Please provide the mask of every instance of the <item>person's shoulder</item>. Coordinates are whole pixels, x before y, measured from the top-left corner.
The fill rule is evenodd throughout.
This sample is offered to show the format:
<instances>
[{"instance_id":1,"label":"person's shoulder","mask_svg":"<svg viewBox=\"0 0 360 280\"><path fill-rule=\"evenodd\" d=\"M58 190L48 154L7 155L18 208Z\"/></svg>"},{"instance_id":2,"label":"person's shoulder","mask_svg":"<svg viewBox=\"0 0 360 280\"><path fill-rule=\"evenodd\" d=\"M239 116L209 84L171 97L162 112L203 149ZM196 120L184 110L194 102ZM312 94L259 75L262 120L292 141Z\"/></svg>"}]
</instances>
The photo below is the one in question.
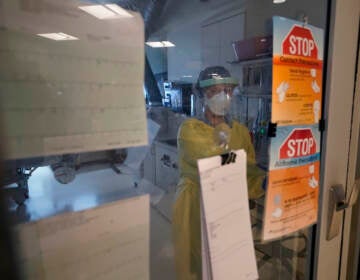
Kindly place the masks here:
<instances>
[{"instance_id":1,"label":"person's shoulder","mask_svg":"<svg viewBox=\"0 0 360 280\"><path fill-rule=\"evenodd\" d=\"M184 120L180 127L179 136L184 137L188 136L188 135L192 136L198 132L199 132L205 129L207 125L202 121L194 118L189 118L185 120Z\"/></svg>"},{"instance_id":2,"label":"person's shoulder","mask_svg":"<svg viewBox=\"0 0 360 280\"><path fill-rule=\"evenodd\" d=\"M207 125L204 122L195 118L189 118L185 120L184 120L181 125L182 128L198 128L196 127Z\"/></svg>"}]
</instances>

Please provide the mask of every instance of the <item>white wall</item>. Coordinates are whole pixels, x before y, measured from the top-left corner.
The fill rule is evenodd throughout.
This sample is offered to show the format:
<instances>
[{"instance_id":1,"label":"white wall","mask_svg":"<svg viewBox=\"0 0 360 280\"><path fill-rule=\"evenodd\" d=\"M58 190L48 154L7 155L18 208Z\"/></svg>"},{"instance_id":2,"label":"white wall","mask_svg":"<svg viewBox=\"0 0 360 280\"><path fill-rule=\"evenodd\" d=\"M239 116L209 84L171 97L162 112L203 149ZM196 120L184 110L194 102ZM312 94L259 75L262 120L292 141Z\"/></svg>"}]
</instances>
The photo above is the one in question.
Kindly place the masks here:
<instances>
[{"instance_id":1,"label":"white wall","mask_svg":"<svg viewBox=\"0 0 360 280\"><path fill-rule=\"evenodd\" d=\"M156 74L162 73L167 71L168 65L168 59L167 61L168 56L167 49L165 48L154 48L147 46L145 48L146 54L152 69L153 73Z\"/></svg>"},{"instance_id":2,"label":"white wall","mask_svg":"<svg viewBox=\"0 0 360 280\"><path fill-rule=\"evenodd\" d=\"M176 47L169 49L168 54L168 76L169 80L175 80L194 81L198 74L201 67L201 54L200 37L201 39L200 25L197 23L195 26L191 24L182 26L182 27L174 31L168 33L168 39L176 44Z\"/></svg>"},{"instance_id":3,"label":"white wall","mask_svg":"<svg viewBox=\"0 0 360 280\"><path fill-rule=\"evenodd\" d=\"M323 28L325 27L326 6L327 0L289 0L283 4L273 4L271 0L222 0L203 2L192 0L183 0L181 1L173 1L166 12L166 16L163 18L161 27L156 35L160 34L176 44L176 47L168 51L168 72L170 80L176 80L181 79L193 82L197 79L198 74L202 67L202 61L203 51L201 45L201 26L244 12L245 14L245 26L238 27L233 25L233 28L244 28L245 32L244 37L249 38L256 36L269 35L272 31L272 16L277 15L299 20L306 14L310 24ZM238 72L236 66L228 65L229 70L233 72ZM193 78L183 78L184 75L191 75ZM234 37L234 41L240 39Z\"/></svg>"},{"instance_id":4,"label":"white wall","mask_svg":"<svg viewBox=\"0 0 360 280\"><path fill-rule=\"evenodd\" d=\"M209 66L220 65L227 67L229 67L228 61L229 62L234 60L234 53L232 45L232 42L236 40L242 40L244 37L245 15L243 12L238 14L201 27L201 54L202 69Z\"/></svg>"},{"instance_id":5,"label":"white wall","mask_svg":"<svg viewBox=\"0 0 360 280\"><path fill-rule=\"evenodd\" d=\"M168 49L167 58L167 68L169 75L169 80L180 80L188 82L193 82L197 79L198 74L202 67L201 62L202 58L201 45L201 26L213 22L215 18L224 17L224 12L228 14L234 14L234 2L237 10L239 10L241 1L223 0L212 1L204 3L197 0L186 0L180 1L174 0L168 7L165 14L160 23L160 27L156 33L151 36L149 40L168 40L176 44L176 47ZM159 69L163 69L159 63L154 61L155 56L152 56L151 61L152 66L155 73L160 72Z\"/></svg>"},{"instance_id":6,"label":"white wall","mask_svg":"<svg viewBox=\"0 0 360 280\"><path fill-rule=\"evenodd\" d=\"M308 18L308 23L321 28L325 28L326 12L327 0L289 0L282 4L273 4L271 0L251 0L244 6L247 15L246 26L246 37L249 38L255 36L267 35L271 34L272 27L271 18L276 15L298 20L301 20L305 14Z\"/></svg>"}]
</instances>

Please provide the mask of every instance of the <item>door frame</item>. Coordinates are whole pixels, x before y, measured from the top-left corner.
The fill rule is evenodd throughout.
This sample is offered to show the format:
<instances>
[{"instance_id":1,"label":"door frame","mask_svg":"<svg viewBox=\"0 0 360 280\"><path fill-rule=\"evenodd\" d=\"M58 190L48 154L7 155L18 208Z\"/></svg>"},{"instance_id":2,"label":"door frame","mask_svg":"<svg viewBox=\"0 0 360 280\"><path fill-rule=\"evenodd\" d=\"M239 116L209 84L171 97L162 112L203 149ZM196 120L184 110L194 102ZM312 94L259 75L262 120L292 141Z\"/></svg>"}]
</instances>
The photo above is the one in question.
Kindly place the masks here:
<instances>
[{"instance_id":1,"label":"door frame","mask_svg":"<svg viewBox=\"0 0 360 280\"><path fill-rule=\"evenodd\" d=\"M323 116L325 121L325 128L322 139L321 172L321 186L318 225L316 229L316 236L314 256L314 264L313 279L345 279L341 267L341 263L346 265L347 259L341 260L342 245L346 244L346 230L340 230L339 234L331 240L326 240L329 210L330 187L339 184L344 185L347 196L351 187L348 179L349 157L350 152L354 91L354 82L357 52L358 34L358 27L360 15L360 0L333 0L329 1L328 36L327 55L326 68L324 74L325 81L324 108ZM342 214L341 220L342 228L345 213Z\"/></svg>"},{"instance_id":2,"label":"door frame","mask_svg":"<svg viewBox=\"0 0 360 280\"><path fill-rule=\"evenodd\" d=\"M358 264L359 251L360 247L359 246L360 238L356 232L360 233L360 201L358 197L357 203L352 207L345 210L342 243L340 279L356 279L357 268ZM357 71L355 81L355 88L353 102L352 122L349 157L347 182L348 182L346 195L349 197L354 186L356 177L356 171L359 149L360 114L360 39L358 41L357 59L355 60L357 63ZM359 30L360 28L360 20L359 22Z\"/></svg>"}]
</instances>

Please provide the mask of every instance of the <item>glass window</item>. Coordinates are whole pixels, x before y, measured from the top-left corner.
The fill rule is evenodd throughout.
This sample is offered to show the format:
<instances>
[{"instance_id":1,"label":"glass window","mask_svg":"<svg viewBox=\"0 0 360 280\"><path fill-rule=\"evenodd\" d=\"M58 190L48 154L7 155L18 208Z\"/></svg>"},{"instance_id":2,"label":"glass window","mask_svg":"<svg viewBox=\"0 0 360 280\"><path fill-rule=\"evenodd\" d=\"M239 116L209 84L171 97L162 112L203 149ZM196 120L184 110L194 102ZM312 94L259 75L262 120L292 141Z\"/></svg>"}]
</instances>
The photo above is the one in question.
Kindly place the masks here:
<instances>
[{"instance_id":1,"label":"glass window","mask_svg":"<svg viewBox=\"0 0 360 280\"><path fill-rule=\"evenodd\" d=\"M6 192L8 214L17 233L18 267L25 279L52 279L42 256L44 250L66 269L57 272L61 280L77 261L80 267L88 267L88 273L78 271L74 279L101 279L98 273L103 273L104 279L119 279L120 264L116 262L117 256L127 265L126 273L137 279L201 279L200 204L197 159L220 154L235 148L244 148L251 162L247 165L254 183L248 185L251 224L259 279L310 279L313 232L311 227L272 241L262 242L263 219L269 160L269 124L271 120L272 88L272 16L281 16L325 29L328 1L222 0L215 1L137 0L88 1L82 0L3 0L1 4L0 53L0 91L4 134L11 144L5 142L5 149L13 152L13 157L4 161L4 188ZM104 221L113 221L111 217L139 229L131 240L129 232L121 239L100 228ZM79 231L62 231L55 226L62 222L62 227L78 225L89 221L98 217L98 236L90 233L84 225ZM146 228L146 212L139 201L130 200L146 194L150 197L149 224ZM126 255L127 250L113 251L122 241L132 243L130 252L138 251L141 257ZM88 248L99 248L108 276L101 269L102 263L92 262L96 250ZM44 228L51 228L35 239L37 221ZM126 131L126 143L113 136L118 130ZM144 264L149 263L148 272L128 262ZM111 148L100 145L105 139L113 139ZM66 142L66 152L54 152L55 147L61 147ZM105 209L117 209L120 217L107 213ZM72 261L66 262L66 250L73 252ZM95 242L97 237L111 244L106 250L102 242ZM60 258L51 255L51 248L57 248ZM146 137L150 140L148 146L139 146ZM100 135L97 141L90 137L91 132ZM123 201L130 201L134 207L127 208ZM30 253L31 261L20 257ZM142 113L146 115L146 122L142 122ZM85 142L83 151L77 147ZM29 245L30 239L39 242ZM144 34L140 28L143 20ZM56 242L65 243L55 247Z\"/></svg>"}]
</instances>

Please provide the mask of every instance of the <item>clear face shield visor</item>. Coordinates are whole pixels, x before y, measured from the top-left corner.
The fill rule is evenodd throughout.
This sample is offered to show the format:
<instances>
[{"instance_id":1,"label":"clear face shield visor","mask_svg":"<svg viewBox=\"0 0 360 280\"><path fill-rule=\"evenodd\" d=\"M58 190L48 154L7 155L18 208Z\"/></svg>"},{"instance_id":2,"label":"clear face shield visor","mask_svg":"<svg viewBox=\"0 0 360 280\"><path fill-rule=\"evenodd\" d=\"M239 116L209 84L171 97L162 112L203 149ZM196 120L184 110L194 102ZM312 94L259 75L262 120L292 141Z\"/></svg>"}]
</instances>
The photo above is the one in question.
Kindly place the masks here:
<instances>
[{"instance_id":1,"label":"clear face shield visor","mask_svg":"<svg viewBox=\"0 0 360 280\"><path fill-rule=\"evenodd\" d=\"M220 116L224 116L229 110L234 89L237 84L237 80L231 77L226 77L224 78L215 76L211 79L200 81L199 85L202 90L204 94L205 107L209 109L214 115Z\"/></svg>"}]
</instances>

